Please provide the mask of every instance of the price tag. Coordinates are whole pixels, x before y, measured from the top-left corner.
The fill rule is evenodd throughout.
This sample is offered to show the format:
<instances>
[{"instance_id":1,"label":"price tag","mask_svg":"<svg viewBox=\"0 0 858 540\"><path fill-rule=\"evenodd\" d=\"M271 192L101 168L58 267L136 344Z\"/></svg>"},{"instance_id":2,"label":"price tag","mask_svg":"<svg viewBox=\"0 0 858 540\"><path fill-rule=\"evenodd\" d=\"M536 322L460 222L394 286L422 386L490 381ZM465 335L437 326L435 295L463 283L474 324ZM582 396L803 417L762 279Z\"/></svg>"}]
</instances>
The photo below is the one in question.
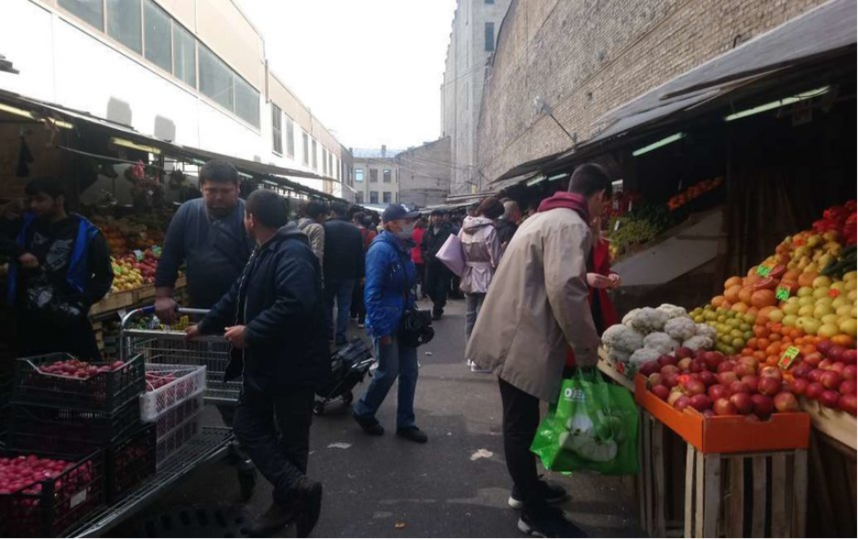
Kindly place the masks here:
<instances>
[{"instance_id":1,"label":"price tag","mask_svg":"<svg viewBox=\"0 0 858 540\"><path fill-rule=\"evenodd\" d=\"M619 219L615 222L614 231L617 231L620 227L620 221Z\"/></svg>"},{"instance_id":2,"label":"price tag","mask_svg":"<svg viewBox=\"0 0 858 540\"><path fill-rule=\"evenodd\" d=\"M763 265L761 265L757 267L756 274L759 276L764 277L768 277L771 271L771 268Z\"/></svg>"},{"instance_id":3,"label":"price tag","mask_svg":"<svg viewBox=\"0 0 858 540\"><path fill-rule=\"evenodd\" d=\"M87 489L84 489L71 497L69 505L70 508L74 508L79 505L86 501L87 497Z\"/></svg>"},{"instance_id":4,"label":"price tag","mask_svg":"<svg viewBox=\"0 0 858 540\"><path fill-rule=\"evenodd\" d=\"M781 357L778 363L779 367L783 370L787 370L791 365L799 354L800 354L800 350L796 347L789 347L784 353Z\"/></svg>"},{"instance_id":5,"label":"price tag","mask_svg":"<svg viewBox=\"0 0 858 540\"><path fill-rule=\"evenodd\" d=\"M841 291L833 288L828 290L828 296L832 298L836 298L840 296L841 295Z\"/></svg>"},{"instance_id":6,"label":"price tag","mask_svg":"<svg viewBox=\"0 0 858 540\"><path fill-rule=\"evenodd\" d=\"M142 251L138 250L134 250L134 255L138 262L139 262L143 261L144 257L144 255Z\"/></svg>"},{"instance_id":7,"label":"price tag","mask_svg":"<svg viewBox=\"0 0 858 540\"><path fill-rule=\"evenodd\" d=\"M159 246L153 246L152 249L153 254L156 258L160 257L162 252L162 248Z\"/></svg>"},{"instance_id":8,"label":"price tag","mask_svg":"<svg viewBox=\"0 0 858 540\"><path fill-rule=\"evenodd\" d=\"M776 290L776 299L780 301L786 301L790 296L790 289L783 287L778 287Z\"/></svg>"}]
</instances>

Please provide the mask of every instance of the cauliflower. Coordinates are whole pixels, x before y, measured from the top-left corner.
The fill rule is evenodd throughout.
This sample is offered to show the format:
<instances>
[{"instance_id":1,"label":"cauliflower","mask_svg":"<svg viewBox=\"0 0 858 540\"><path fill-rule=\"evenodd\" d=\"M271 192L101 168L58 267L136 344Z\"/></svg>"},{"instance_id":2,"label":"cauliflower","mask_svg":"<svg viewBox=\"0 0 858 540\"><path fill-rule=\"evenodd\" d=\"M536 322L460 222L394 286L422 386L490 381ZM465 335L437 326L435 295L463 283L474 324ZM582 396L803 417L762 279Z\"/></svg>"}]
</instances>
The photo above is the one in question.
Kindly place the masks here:
<instances>
[{"instance_id":1,"label":"cauliflower","mask_svg":"<svg viewBox=\"0 0 858 540\"><path fill-rule=\"evenodd\" d=\"M629 324L635 329L644 334L662 330L668 319L667 314L654 308L645 307L638 310L630 320Z\"/></svg>"},{"instance_id":2,"label":"cauliflower","mask_svg":"<svg viewBox=\"0 0 858 540\"><path fill-rule=\"evenodd\" d=\"M643 341L644 347L650 349L657 351L661 354L670 354L680 347L680 343L667 334L662 332L655 332L646 336Z\"/></svg>"},{"instance_id":3,"label":"cauliflower","mask_svg":"<svg viewBox=\"0 0 858 540\"><path fill-rule=\"evenodd\" d=\"M663 354L656 350L648 348L643 348L634 352L629 359L629 363L637 369L646 362L658 360L656 359Z\"/></svg>"},{"instance_id":4,"label":"cauliflower","mask_svg":"<svg viewBox=\"0 0 858 540\"><path fill-rule=\"evenodd\" d=\"M640 309L633 309L627 313L622 319L621 323L627 326L632 326L632 321L637 315Z\"/></svg>"},{"instance_id":5,"label":"cauliflower","mask_svg":"<svg viewBox=\"0 0 858 540\"><path fill-rule=\"evenodd\" d=\"M686 309L682 307L669 304L663 304L657 308L657 309L668 316L669 319L672 319L682 317L686 317L687 313Z\"/></svg>"},{"instance_id":6,"label":"cauliflower","mask_svg":"<svg viewBox=\"0 0 858 540\"><path fill-rule=\"evenodd\" d=\"M674 339L680 342L684 341L693 337L697 334L697 324L691 319L686 316L669 319L664 327L664 332Z\"/></svg>"},{"instance_id":7,"label":"cauliflower","mask_svg":"<svg viewBox=\"0 0 858 540\"><path fill-rule=\"evenodd\" d=\"M612 361L617 362L624 363L628 363L632 353L621 350L611 349L609 352L609 357Z\"/></svg>"},{"instance_id":8,"label":"cauliflower","mask_svg":"<svg viewBox=\"0 0 858 540\"><path fill-rule=\"evenodd\" d=\"M602 339L603 344L611 350L623 351L630 354L643 346L643 336L633 329L621 324L610 326L603 334Z\"/></svg>"},{"instance_id":9,"label":"cauliflower","mask_svg":"<svg viewBox=\"0 0 858 540\"><path fill-rule=\"evenodd\" d=\"M717 339L717 333L716 329L709 325L704 323L698 323L696 335L710 338L714 343Z\"/></svg>"},{"instance_id":10,"label":"cauliflower","mask_svg":"<svg viewBox=\"0 0 858 540\"><path fill-rule=\"evenodd\" d=\"M682 342L682 346L695 351L702 349L709 350L713 348L715 343L711 337L704 335L696 335Z\"/></svg>"}]
</instances>

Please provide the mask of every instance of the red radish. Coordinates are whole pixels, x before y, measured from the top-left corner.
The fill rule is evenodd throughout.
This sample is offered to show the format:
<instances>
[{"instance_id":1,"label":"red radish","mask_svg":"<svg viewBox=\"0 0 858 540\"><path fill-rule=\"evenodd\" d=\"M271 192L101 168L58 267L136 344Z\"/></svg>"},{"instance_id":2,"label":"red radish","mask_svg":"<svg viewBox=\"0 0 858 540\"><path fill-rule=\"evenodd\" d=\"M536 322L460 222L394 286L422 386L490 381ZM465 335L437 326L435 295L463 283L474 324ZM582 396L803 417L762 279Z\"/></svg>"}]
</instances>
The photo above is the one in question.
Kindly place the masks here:
<instances>
[{"instance_id":1,"label":"red radish","mask_svg":"<svg viewBox=\"0 0 858 540\"><path fill-rule=\"evenodd\" d=\"M851 381L847 380L847 381L842 382L838 389L839 393L843 395L856 395L856 389L858 389L858 384L856 384L856 381L852 380Z\"/></svg>"},{"instance_id":2,"label":"red radish","mask_svg":"<svg viewBox=\"0 0 858 540\"><path fill-rule=\"evenodd\" d=\"M779 392L774 399L774 405L776 410L781 413L792 412L797 412L799 409L798 401L792 393L788 392Z\"/></svg>"},{"instance_id":3,"label":"red radish","mask_svg":"<svg viewBox=\"0 0 858 540\"><path fill-rule=\"evenodd\" d=\"M722 398L728 398L730 394L727 388L722 385L718 384L714 384L708 388L707 394L713 401L717 401Z\"/></svg>"},{"instance_id":4,"label":"red radish","mask_svg":"<svg viewBox=\"0 0 858 540\"><path fill-rule=\"evenodd\" d=\"M723 398L715 400L713 407L714 413L718 416L728 416L737 414L737 410L734 404L727 399Z\"/></svg>"},{"instance_id":5,"label":"red radish","mask_svg":"<svg viewBox=\"0 0 858 540\"><path fill-rule=\"evenodd\" d=\"M683 395L678 398L674 403L674 408L679 411L683 410L690 405L691 401L689 397Z\"/></svg>"},{"instance_id":6,"label":"red radish","mask_svg":"<svg viewBox=\"0 0 858 540\"><path fill-rule=\"evenodd\" d=\"M753 404L751 397L748 393L740 392L732 395L729 400L734 406L739 414L749 414L753 409Z\"/></svg>"},{"instance_id":7,"label":"red radish","mask_svg":"<svg viewBox=\"0 0 858 540\"><path fill-rule=\"evenodd\" d=\"M669 397L670 391L666 386L662 385L657 385L651 388L651 392L663 401L667 401L668 397Z\"/></svg>"},{"instance_id":8,"label":"red radish","mask_svg":"<svg viewBox=\"0 0 858 540\"><path fill-rule=\"evenodd\" d=\"M825 371L820 377L820 382L826 389L830 390L834 390L838 389L840 385L843 381L843 376L835 371Z\"/></svg>"},{"instance_id":9,"label":"red radish","mask_svg":"<svg viewBox=\"0 0 858 540\"><path fill-rule=\"evenodd\" d=\"M830 390L826 390L821 393L818 399L821 405L830 408L837 408L840 397L840 394L835 391Z\"/></svg>"},{"instance_id":10,"label":"red radish","mask_svg":"<svg viewBox=\"0 0 858 540\"><path fill-rule=\"evenodd\" d=\"M742 393L749 394L752 389L746 384L740 381L737 381L732 383L727 387L731 395L733 394Z\"/></svg>"},{"instance_id":11,"label":"red radish","mask_svg":"<svg viewBox=\"0 0 858 540\"><path fill-rule=\"evenodd\" d=\"M811 382L808 386L805 392L806 397L812 400L818 400L821 395L826 389L818 382Z\"/></svg>"},{"instance_id":12,"label":"red radish","mask_svg":"<svg viewBox=\"0 0 858 540\"><path fill-rule=\"evenodd\" d=\"M853 394L849 395L843 395L839 398L838 403L838 407L843 411L853 416L856 416L856 405L858 405L858 398Z\"/></svg>"},{"instance_id":13,"label":"red radish","mask_svg":"<svg viewBox=\"0 0 858 540\"><path fill-rule=\"evenodd\" d=\"M640 368L639 371L643 376L647 377L652 374L658 372L660 368L658 362L654 361L644 363Z\"/></svg>"},{"instance_id":14,"label":"red radish","mask_svg":"<svg viewBox=\"0 0 858 540\"><path fill-rule=\"evenodd\" d=\"M753 405L753 413L761 418L768 418L774 410L774 404L772 398L759 394L755 394L750 397Z\"/></svg>"},{"instance_id":15,"label":"red radish","mask_svg":"<svg viewBox=\"0 0 858 540\"><path fill-rule=\"evenodd\" d=\"M781 370L777 367L773 366L764 366L760 371L759 376L762 378L772 378L778 381L782 381L783 377Z\"/></svg>"},{"instance_id":16,"label":"red radish","mask_svg":"<svg viewBox=\"0 0 858 540\"><path fill-rule=\"evenodd\" d=\"M775 379L771 377L765 377L761 378L757 388L758 392L764 395L769 396L775 396L781 389L782 384L780 380Z\"/></svg>"}]
</instances>

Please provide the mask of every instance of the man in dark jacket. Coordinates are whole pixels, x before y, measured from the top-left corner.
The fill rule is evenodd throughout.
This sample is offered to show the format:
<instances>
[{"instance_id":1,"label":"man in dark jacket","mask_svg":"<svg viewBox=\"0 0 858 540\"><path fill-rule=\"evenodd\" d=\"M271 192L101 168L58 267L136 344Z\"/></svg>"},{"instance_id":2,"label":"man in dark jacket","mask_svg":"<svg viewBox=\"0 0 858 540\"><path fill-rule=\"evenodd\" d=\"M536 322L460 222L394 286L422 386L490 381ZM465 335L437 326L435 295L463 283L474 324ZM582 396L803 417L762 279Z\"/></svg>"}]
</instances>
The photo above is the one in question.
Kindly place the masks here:
<instances>
[{"instance_id":1,"label":"man in dark jacket","mask_svg":"<svg viewBox=\"0 0 858 540\"><path fill-rule=\"evenodd\" d=\"M364 277L364 247L363 238L358 228L347 219L348 206L344 203L336 202L331 205L332 218L324 224L325 237L324 254L324 283L327 325L330 339L335 341L336 345L344 345L347 341L347 334L353 291L357 281ZM334 321L334 305L335 301L337 306L337 317Z\"/></svg>"},{"instance_id":2,"label":"man in dark jacket","mask_svg":"<svg viewBox=\"0 0 858 540\"><path fill-rule=\"evenodd\" d=\"M521 211L516 201L508 199L503 202L504 208L504 214L497 220L495 225L499 241L504 251L515 234L522 216Z\"/></svg>"},{"instance_id":3,"label":"man in dark jacket","mask_svg":"<svg viewBox=\"0 0 858 540\"><path fill-rule=\"evenodd\" d=\"M445 213L439 210L433 210L430 216L430 225L424 234L421 247L426 267L426 290L433 303L433 317L436 321L442 317L446 304L448 291L451 278L451 273L443 263L435 257L452 232L452 225L444 219Z\"/></svg>"},{"instance_id":4,"label":"man in dark jacket","mask_svg":"<svg viewBox=\"0 0 858 540\"><path fill-rule=\"evenodd\" d=\"M192 338L201 334L223 334L240 354L234 356L226 370L226 378L234 378L243 373L242 395L235 416L235 435L265 478L274 486L273 504L254 526L253 535L270 535L292 521L296 523L298 536L306 537L317 523L321 507L322 485L306 477L309 452L309 438L315 387L329 375L327 342L325 334L320 264L311 249L306 235L293 223L288 223L286 201L271 191L257 190L247 200L245 226L258 245L238 280L198 326L189 328L187 333Z\"/></svg>"},{"instance_id":5,"label":"man in dark jacket","mask_svg":"<svg viewBox=\"0 0 858 540\"><path fill-rule=\"evenodd\" d=\"M107 243L97 227L81 216L66 212L63 182L55 178L37 178L29 181L25 188L30 209L19 218L2 222L3 238L0 242L0 252L12 259L7 277L7 301L15 306L18 324L17 356L27 356L57 352L66 352L83 359L99 362L101 357L88 315L90 307L104 297L111 288L113 275Z\"/></svg>"}]
</instances>

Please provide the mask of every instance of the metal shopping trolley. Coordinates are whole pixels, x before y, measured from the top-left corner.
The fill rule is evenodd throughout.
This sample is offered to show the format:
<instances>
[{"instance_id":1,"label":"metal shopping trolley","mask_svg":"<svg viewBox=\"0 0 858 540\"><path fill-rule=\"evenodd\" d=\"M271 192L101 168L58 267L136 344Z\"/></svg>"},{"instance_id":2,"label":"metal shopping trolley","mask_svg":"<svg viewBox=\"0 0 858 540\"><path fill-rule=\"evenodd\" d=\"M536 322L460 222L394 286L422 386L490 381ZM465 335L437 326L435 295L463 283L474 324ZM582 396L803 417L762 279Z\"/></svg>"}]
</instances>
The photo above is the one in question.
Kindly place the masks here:
<instances>
[{"instance_id":1,"label":"metal shopping trolley","mask_svg":"<svg viewBox=\"0 0 858 540\"><path fill-rule=\"evenodd\" d=\"M183 328L166 328L153 324L154 306L131 310L122 317L120 328L120 352L121 358L142 353L147 364L205 365L207 369L207 387L205 395L205 402L221 405L237 404L240 393L241 381L224 382L223 377L229 358L231 347L228 341L221 337L209 336L187 340ZM103 535L116 525L129 518L196 468L209 461L223 457L235 442L230 428L204 426L200 433L167 459L157 473L146 480L119 502L98 512L70 532L69 537L90 537ZM180 317L188 319L188 324L202 318L208 310L178 309ZM241 484L242 492L252 491L253 485Z\"/></svg>"}]
</instances>

